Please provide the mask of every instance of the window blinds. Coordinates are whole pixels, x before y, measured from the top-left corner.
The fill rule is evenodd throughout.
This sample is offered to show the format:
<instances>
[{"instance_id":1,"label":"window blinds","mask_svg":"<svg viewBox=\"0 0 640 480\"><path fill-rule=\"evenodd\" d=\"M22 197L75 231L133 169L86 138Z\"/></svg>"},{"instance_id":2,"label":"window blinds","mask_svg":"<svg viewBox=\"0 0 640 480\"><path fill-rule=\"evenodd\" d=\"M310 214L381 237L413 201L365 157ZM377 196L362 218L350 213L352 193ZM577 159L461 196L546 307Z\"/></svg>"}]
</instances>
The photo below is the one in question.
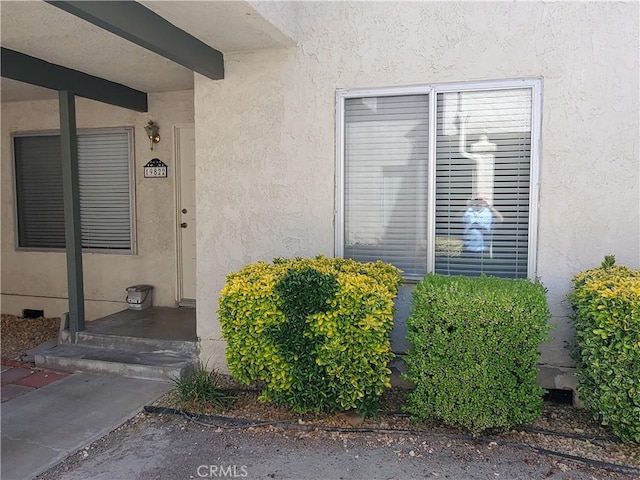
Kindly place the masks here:
<instances>
[{"instance_id":1,"label":"window blinds","mask_svg":"<svg viewBox=\"0 0 640 480\"><path fill-rule=\"evenodd\" d=\"M434 93L344 99L344 172L344 256L361 261L385 260L402 269L406 277L423 277L427 272L427 239L430 234L435 246L433 270L439 273L471 275L485 274L522 279L528 275L530 184L532 130L532 88L458 91L425 89ZM430 147L435 161L435 178L428 179ZM435 188L435 204L427 205L429 185ZM436 128L429 130L430 108L435 109ZM487 200L486 208L469 209L477 199ZM428 212L435 212L434 231L428 229Z\"/></svg>"},{"instance_id":2,"label":"window blinds","mask_svg":"<svg viewBox=\"0 0 640 480\"><path fill-rule=\"evenodd\" d=\"M78 136L79 185L82 240L84 248L109 249L131 249L131 210L129 174L130 165L128 136L124 133L109 133L89 134Z\"/></svg>"},{"instance_id":3,"label":"window blinds","mask_svg":"<svg viewBox=\"0 0 640 480\"><path fill-rule=\"evenodd\" d=\"M531 91L527 89L443 93L437 94L436 174L435 229L436 240L435 271L439 273L471 275L485 274L503 277L522 278L527 277L531 138ZM488 199L489 206L480 205L472 206L474 199Z\"/></svg>"},{"instance_id":4,"label":"window blinds","mask_svg":"<svg viewBox=\"0 0 640 480\"><path fill-rule=\"evenodd\" d=\"M77 137L82 248L99 249L132 250L130 164L130 132L126 129L95 132L81 132ZM14 136L19 247L28 248L65 248L65 234L61 163L60 140L59 135Z\"/></svg>"},{"instance_id":5,"label":"window blinds","mask_svg":"<svg viewBox=\"0 0 640 480\"><path fill-rule=\"evenodd\" d=\"M428 95L410 95L389 97L345 99L345 240L344 255L360 261L374 261L380 259L393 263L408 275L423 275L426 271L426 214L428 135Z\"/></svg>"}]
</instances>

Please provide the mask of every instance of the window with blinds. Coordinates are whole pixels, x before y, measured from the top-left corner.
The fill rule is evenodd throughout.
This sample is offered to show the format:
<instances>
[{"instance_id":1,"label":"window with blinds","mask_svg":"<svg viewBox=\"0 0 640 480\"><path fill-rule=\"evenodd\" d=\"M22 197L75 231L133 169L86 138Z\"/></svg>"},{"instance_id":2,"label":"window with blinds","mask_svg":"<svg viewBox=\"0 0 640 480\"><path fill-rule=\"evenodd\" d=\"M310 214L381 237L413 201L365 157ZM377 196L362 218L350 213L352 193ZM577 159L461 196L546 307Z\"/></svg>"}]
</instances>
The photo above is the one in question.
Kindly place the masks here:
<instances>
[{"instance_id":1,"label":"window with blinds","mask_svg":"<svg viewBox=\"0 0 640 480\"><path fill-rule=\"evenodd\" d=\"M369 98L354 98L345 100L345 256L363 261L372 261L383 259L396 265L409 275L424 275L426 266L426 210L428 142L428 95L412 95L408 96Z\"/></svg>"},{"instance_id":2,"label":"window with blinds","mask_svg":"<svg viewBox=\"0 0 640 480\"><path fill-rule=\"evenodd\" d=\"M111 129L79 132L77 137L82 248L122 252L133 250L131 159L132 134L130 129ZM65 234L61 163L60 136L52 135L17 135L13 137L16 186L18 241L19 248L53 249L65 247Z\"/></svg>"},{"instance_id":3,"label":"window with blinds","mask_svg":"<svg viewBox=\"0 0 640 480\"><path fill-rule=\"evenodd\" d=\"M538 81L530 80L487 86L478 85L456 88L451 85L385 89L378 96L373 89L360 96L357 91L338 92L338 139L338 173L341 177L338 202L342 207L336 253L361 261L385 260L402 269L406 278L421 278L428 272L473 276L483 274L512 278L533 277L532 225L535 202L531 201L537 162L534 142Z\"/></svg>"}]
</instances>

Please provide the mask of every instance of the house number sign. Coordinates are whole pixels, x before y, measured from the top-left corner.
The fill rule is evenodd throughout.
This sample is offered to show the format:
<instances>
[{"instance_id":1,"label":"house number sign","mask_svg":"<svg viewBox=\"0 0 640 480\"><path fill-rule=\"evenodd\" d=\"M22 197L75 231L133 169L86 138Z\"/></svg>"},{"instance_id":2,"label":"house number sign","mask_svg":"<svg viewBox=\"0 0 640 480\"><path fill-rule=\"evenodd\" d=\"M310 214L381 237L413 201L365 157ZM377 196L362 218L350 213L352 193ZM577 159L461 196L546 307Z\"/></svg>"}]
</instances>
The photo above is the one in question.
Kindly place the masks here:
<instances>
[{"instance_id":1,"label":"house number sign","mask_svg":"<svg viewBox=\"0 0 640 480\"><path fill-rule=\"evenodd\" d=\"M144 167L144 178L167 178L167 165L163 163L160 159L154 158L147 163Z\"/></svg>"}]
</instances>

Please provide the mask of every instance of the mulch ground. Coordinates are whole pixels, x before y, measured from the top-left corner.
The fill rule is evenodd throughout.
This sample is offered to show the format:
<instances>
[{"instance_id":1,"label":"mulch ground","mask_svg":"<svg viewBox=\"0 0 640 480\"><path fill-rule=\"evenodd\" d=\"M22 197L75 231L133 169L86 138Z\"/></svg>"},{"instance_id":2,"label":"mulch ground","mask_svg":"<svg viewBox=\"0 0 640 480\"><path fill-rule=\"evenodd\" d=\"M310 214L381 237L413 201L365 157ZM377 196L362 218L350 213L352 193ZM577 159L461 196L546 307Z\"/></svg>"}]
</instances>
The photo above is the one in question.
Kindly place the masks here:
<instances>
[{"instance_id":1,"label":"mulch ground","mask_svg":"<svg viewBox=\"0 0 640 480\"><path fill-rule=\"evenodd\" d=\"M60 318L23 318L13 315L2 314L0 328L1 340L0 353L3 359L20 360L25 352L45 342L58 336L60 322Z\"/></svg>"}]
</instances>

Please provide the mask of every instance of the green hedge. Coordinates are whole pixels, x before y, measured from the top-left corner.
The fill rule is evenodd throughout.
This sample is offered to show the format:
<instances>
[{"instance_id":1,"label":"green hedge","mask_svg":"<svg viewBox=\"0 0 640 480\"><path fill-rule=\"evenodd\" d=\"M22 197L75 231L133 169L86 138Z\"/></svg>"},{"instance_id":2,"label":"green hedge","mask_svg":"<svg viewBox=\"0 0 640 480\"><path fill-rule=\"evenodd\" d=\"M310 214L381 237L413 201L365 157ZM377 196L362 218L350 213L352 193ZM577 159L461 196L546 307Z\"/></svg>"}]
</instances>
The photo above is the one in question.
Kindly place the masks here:
<instances>
[{"instance_id":1,"label":"green hedge","mask_svg":"<svg viewBox=\"0 0 640 480\"><path fill-rule=\"evenodd\" d=\"M576 332L576 343L572 353L577 367L578 383L578 392L583 403L606 425L610 425L616 435L623 439L640 443L640 270L632 270L623 266L616 266L614 257L606 257L601 267L583 272L573 278L574 291L568 296L575 312L574 325Z\"/></svg>"},{"instance_id":2,"label":"green hedge","mask_svg":"<svg viewBox=\"0 0 640 480\"><path fill-rule=\"evenodd\" d=\"M417 285L413 297L412 313L408 321L408 339L412 346L405 358L407 370L406 378L415 384L415 389L408 394L406 410L414 420L434 419L454 427L461 427L478 434L487 428L503 428L529 422L541 414L544 390L536 384L538 351L539 344L547 337L549 315L544 286L525 280L513 280L490 277L450 277L432 274L428 276Z\"/></svg>"},{"instance_id":3,"label":"green hedge","mask_svg":"<svg viewBox=\"0 0 640 480\"><path fill-rule=\"evenodd\" d=\"M314 259L276 259L273 264L257 262L229 275L221 294L218 311L227 348L226 355L230 371L237 381L248 383L258 380L266 384L260 398L287 406L294 411L359 409L363 414L376 414L378 401L385 388L390 387L390 371L387 365L392 357L389 334L393 324L394 299L401 279L399 269L384 263L361 263L345 259L331 259L320 256Z\"/></svg>"}]
</instances>

